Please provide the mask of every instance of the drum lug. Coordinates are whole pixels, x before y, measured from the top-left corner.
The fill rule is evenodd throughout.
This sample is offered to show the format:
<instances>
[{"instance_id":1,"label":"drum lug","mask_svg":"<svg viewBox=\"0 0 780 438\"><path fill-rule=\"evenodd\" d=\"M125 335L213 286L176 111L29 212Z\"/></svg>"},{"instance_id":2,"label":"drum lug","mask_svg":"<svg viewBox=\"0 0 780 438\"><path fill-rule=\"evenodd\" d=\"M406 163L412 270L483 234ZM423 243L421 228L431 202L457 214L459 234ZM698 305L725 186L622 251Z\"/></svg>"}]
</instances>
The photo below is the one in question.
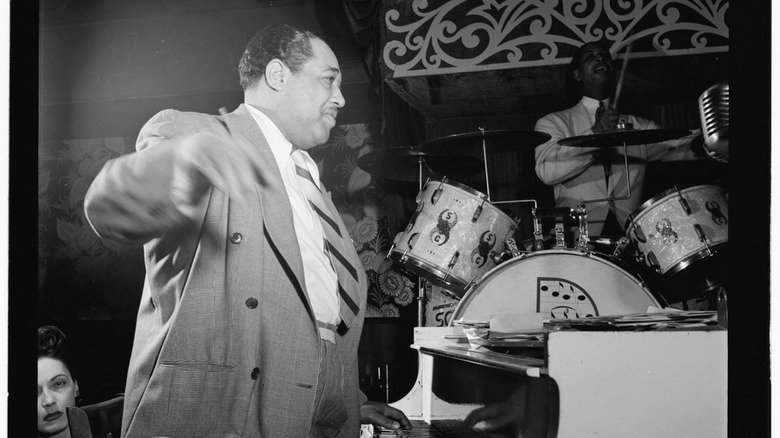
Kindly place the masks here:
<instances>
[{"instance_id":1,"label":"drum lug","mask_svg":"<svg viewBox=\"0 0 780 438\"><path fill-rule=\"evenodd\" d=\"M712 252L709 244L708 244L706 235L702 227L698 224L694 224L693 227L701 243L702 242L706 247L706 249L709 255L712 255Z\"/></svg>"},{"instance_id":2,"label":"drum lug","mask_svg":"<svg viewBox=\"0 0 780 438\"><path fill-rule=\"evenodd\" d=\"M443 191L443 187L446 181L446 177L440 181L439 186L434 192L431 197L431 203L432 205L436 205L436 204L440 198L441 194Z\"/></svg>"},{"instance_id":3,"label":"drum lug","mask_svg":"<svg viewBox=\"0 0 780 438\"><path fill-rule=\"evenodd\" d=\"M477 207L471 219L472 223L475 223L479 218L480 217L483 210L483 206L486 200L487 199L483 197L482 199L482 203Z\"/></svg>"},{"instance_id":4,"label":"drum lug","mask_svg":"<svg viewBox=\"0 0 780 438\"><path fill-rule=\"evenodd\" d=\"M653 252L649 252L646 257L647 263L648 261L649 266L655 269L660 272L660 264L656 256Z\"/></svg>"},{"instance_id":5,"label":"drum lug","mask_svg":"<svg viewBox=\"0 0 780 438\"><path fill-rule=\"evenodd\" d=\"M638 241L642 243L646 243L647 239L640 225L636 225L633 230L635 236Z\"/></svg>"},{"instance_id":6,"label":"drum lug","mask_svg":"<svg viewBox=\"0 0 780 438\"><path fill-rule=\"evenodd\" d=\"M690 205L686 199L684 198L682 194L677 187L674 187L674 190L677 192L679 199L678 201L686 215L690 216L692 212Z\"/></svg>"},{"instance_id":7,"label":"drum lug","mask_svg":"<svg viewBox=\"0 0 780 438\"><path fill-rule=\"evenodd\" d=\"M403 252L400 257L400 260L402 263L407 261L409 251L413 248L413 244L409 243L407 247ZM390 251L391 253L394 247L396 247L396 243L394 243L391 248Z\"/></svg>"},{"instance_id":8,"label":"drum lug","mask_svg":"<svg viewBox=\"0 0 780 438\"><path fill-rule=\"evenodd\" d=\"M475 223L481 215L483 208L482 206L478 206L474 214L471 219L472 223Z\"/></svg>"},{"instance_id":9,"label":"drum lug","mask_svg":"<svg viewBox=\"0 0 780 438\"><path fill-rule=\"evenodd\" d=\"M451 258L449 263L448 264L447 268L448 268L446 273L445 276L445 281L448 277L449 279L449 274L451 270L455 265L457 262L459 258L460 252L456 251Z\"/></svg>"}]
</instances>

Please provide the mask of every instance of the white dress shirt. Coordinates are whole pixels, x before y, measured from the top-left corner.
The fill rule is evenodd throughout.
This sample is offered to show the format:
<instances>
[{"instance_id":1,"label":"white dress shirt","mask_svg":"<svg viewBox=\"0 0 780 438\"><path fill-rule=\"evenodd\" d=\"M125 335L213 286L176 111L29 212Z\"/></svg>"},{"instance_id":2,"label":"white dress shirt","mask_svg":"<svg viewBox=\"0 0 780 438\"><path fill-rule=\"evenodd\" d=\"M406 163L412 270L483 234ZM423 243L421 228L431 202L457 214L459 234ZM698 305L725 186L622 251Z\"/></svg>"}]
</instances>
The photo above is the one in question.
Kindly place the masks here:
<instances>
[{"instance_id":1,"label":"white dress shirt","mask_svg":"<svg viewBox=\"0 0 780 438\"><path fill-rule=\"evenodd\" d=\"M592 130L599 101L584 95L579 103L568 109L546 115L537 121L535 130L550 134L552 139L535 148L535 169L538 176L545 184L553 186L556 207L575 207L583 201L626 196L628 192L626 180L623 147L611 147L613 157L610 168L609 188L606 182L604 168L594 154L598 147L563 146L558 144L560 139L594 134ZM610 208L612 209L620 225L624 227L629 215L637 210L642 203L646 162L668 160L697 160L690 148L690 141L701 131L693 130L691 135L674 140L648 145L632 145L627 148L631 195L629 199L608 202L586 203L588 229L590 236L599 236ZM632 124L634 130L660 129L653 121L630 115L622 115L625 121Z\"/></svg>"},{"instance_id":2,"label":"white dress shirt","mask_svg":"<svg viewBox=\"0 0 780 438\"><path fill-rule=\"evenodd\" d=\"M291 156L293 147L276 126L262 111L250 105L246 105L253 117L257 122L268 142L280 171L293 211L293 223L303 262L306 289L317 321L336 327L340 324L337 274L332 267L329 257L324 250L324 234L320 220L316 213L312 208L300 187ZM316 164L305 151L300 151L306 158L308 170L319 185L319 172Z\"/></svg>"}]
</instances>

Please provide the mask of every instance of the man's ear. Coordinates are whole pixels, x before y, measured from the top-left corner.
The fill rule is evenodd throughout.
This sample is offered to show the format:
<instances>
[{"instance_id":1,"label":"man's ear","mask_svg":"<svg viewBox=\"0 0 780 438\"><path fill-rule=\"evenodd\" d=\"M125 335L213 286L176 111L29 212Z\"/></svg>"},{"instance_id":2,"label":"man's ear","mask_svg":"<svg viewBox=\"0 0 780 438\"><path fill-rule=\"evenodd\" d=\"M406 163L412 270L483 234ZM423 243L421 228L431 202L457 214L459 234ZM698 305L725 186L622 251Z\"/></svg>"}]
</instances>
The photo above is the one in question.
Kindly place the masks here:
<instances>
[{"instance_id":1,"label":"man's ear","mask_svg":"<svg viewBox=\"0 0 780 438\"><path fill-rule=\"evenodd\" d=\"M265 71L265 78L269 86L273 89L278 91L284 88L289 70L283 62L277 59L272 59L267 65Z\"/></svg>"},{"instance_id":2,"label":"man's ear","mask_svg":"<svg viewBox=\"0 0 780 438\"><path fill-rule=\"evenodd\" d=\"M581 77L579 68L574 70L573 69L572 76L575 81L579 82L581 81Z\"/></svg>"}]
</instances>

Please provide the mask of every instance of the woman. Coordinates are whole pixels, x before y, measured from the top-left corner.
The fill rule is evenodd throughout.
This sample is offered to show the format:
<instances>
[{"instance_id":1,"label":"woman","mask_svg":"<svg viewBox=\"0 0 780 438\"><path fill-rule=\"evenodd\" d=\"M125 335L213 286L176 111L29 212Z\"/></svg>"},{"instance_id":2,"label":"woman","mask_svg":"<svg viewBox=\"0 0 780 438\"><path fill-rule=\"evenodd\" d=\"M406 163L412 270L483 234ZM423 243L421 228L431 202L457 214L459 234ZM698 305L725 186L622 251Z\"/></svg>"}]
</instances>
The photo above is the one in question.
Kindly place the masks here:
<instances>
[{"instance_id":1,"label":"woman","mask_svg":"<svg viewBox=\"0 0 780 438\"><path fill-rule=\"evenodd\" d=\"M77 382L74 376L65 336L61 330L53 326L42 326L38 330L38 437L61 438L71 438L65 407L74 405L79 392Z\"/></svg>"}]
</instances>

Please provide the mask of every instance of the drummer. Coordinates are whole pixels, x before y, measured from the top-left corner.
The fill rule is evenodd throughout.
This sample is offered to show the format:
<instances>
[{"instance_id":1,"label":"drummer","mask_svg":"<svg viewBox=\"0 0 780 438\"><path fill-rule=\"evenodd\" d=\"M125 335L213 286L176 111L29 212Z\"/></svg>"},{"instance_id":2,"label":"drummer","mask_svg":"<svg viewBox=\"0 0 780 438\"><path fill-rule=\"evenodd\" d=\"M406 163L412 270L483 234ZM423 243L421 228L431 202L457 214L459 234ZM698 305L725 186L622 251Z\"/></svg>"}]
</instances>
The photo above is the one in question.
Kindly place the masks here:
<instances>
[{"instance_id":1,"label":"drummer","mask_svg":"<svg viewBox=\"0 0 780 438\"><path fill-rule=\"evenodd\" d=\"M573 57L567 76L577 84L582 97L573 107L546 115L537 121L535 130L550 134L551 139L535 148L535 169L538 176L545 184L554 186L555 207L575 207L582 201L624 197L628 192L625 176L623 147L587 147L559 145L559 140L571 137L593 135L615 130L619 121L631 123L635 130L660 129L658 125L652 121L631 115L623 114L611 104L615 74L612 57L608 49L599 43L591 42L580 47ZM627 147L629 167L631 195L629 199L586 203L588 230L590 236L624 235L623 227L629 215L637 209L643 200L643 187L645 176L645 162L652 161L692 160L705 155L701 149L702 138L698 129L689 136L652 145L633 145Z\"/></svg>"}]
</instances>

